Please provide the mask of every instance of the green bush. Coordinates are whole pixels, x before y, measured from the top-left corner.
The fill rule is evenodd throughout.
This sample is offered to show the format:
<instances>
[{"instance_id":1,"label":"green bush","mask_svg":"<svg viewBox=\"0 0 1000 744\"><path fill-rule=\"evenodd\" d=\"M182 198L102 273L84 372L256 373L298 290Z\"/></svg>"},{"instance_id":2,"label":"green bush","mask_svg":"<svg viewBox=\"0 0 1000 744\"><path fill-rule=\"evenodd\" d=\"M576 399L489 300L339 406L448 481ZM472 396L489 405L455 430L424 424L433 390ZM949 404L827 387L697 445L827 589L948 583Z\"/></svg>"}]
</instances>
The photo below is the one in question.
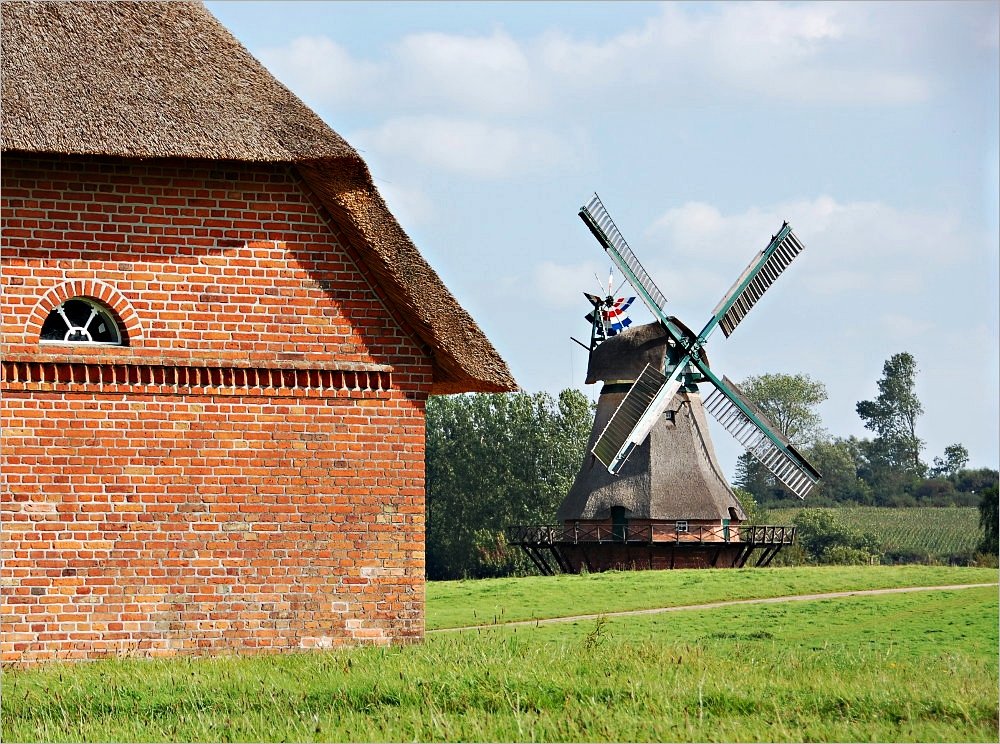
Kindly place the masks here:
<instances>
[{"instance_id":1,"label":"green bush","mask_svg":"<svg viewBox=\"0 0 1000 744\"><path fill-rule=\"evenodd\" d=\"M852 529L840 520L836 510L826 509L804 509L797 514L793 521L797 530L797 540L803 551L808 562L820 564L867 564L880 556L878 536L873 533Z\"/></svg>"},{"instance_id":2,"label":"green bush","mask_svg":"<svg viewBox=\"0 0 1000 744\"><path fill-rule=\"evenodd\" d=\"M522 551L508 543L504 533L483 528L475 531L473 538L473 543L478 559L474 572L476 576L483 578L493 578L517 575L524 575L531 572L528 562Z\"/></svg>"},{"instance_id":3,"label":"green bush","mask_svg":"<svg viewBox=\"0 0 1000 744\"><path fill-rule=\"evenodd\" d=\"M866 550L845 545L834 545L827 549L823 556L822 562L826 564L839 565L868 565L874 562L878 562L877 557Z\"/></svg>"},{"instance_id":4,"label":"green bush","mask_svg":"<svg viewBox=\"0 0 1000 744\"><path fill-rule=\"evenodd\" d=\"M918 564L929 565L935 563L929 551L925 549L904 548L885 551L882 556L882 562L890 565L903 564Z\"/></svg>"}]
</instances>

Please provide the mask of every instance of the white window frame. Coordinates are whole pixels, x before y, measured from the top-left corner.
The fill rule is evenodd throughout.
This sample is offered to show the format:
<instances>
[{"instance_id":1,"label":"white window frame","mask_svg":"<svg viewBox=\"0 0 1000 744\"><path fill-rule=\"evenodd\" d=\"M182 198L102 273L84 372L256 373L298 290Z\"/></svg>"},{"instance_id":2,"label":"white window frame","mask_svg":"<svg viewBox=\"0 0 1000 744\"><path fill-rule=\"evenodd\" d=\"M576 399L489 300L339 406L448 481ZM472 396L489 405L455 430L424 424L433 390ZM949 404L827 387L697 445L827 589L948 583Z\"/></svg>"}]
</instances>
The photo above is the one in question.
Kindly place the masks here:
<instances>
[{"instance_id":1,"label":"white window frame","mask_svg":"<svg viewBox=\"0 0 1000 744\"><path fill-rule=\"evenodd\" d=\"M68 298L52 309L43 324L55 313L59 314L67 327L66 333L63 339L39 339L39 344L54 345L97 346L124 346L124 340L122 332L112 310L108 306L86 297L77 296ZM77 301L87 304L91 309L91 314L84 326L73 326L63 309L65 303ZM89 326L96 318L102 318L113 330L116 340L112 341L95 341L90 337ZM66 337L75 332L79 332L89 337L83 340L71 340Z\"/></svg>"}]
</instances>

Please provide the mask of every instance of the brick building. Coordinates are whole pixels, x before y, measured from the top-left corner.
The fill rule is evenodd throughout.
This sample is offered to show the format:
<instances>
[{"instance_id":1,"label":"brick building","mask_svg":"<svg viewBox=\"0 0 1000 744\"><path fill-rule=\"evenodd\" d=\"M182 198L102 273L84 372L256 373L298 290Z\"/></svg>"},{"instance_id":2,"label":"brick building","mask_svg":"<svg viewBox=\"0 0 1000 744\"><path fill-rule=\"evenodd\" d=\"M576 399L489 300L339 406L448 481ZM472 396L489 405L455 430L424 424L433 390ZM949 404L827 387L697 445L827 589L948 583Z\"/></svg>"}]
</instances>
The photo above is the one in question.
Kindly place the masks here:
<instances>
[{"instance_id":1,"label":"brick building","mask_svg":"<svg viewBox=\"0 0 1000 744\"><path fill-rule=\"evenodd\" d=\"M2 322L2 656L5 661L321 647L359 641L388 642L421 638L423 630L424 406L427 395L468 391L498 392L516 388L507 366L390 215L358 153L267 72L199 3L3 3Z\"/></svg>"}]
</instances>

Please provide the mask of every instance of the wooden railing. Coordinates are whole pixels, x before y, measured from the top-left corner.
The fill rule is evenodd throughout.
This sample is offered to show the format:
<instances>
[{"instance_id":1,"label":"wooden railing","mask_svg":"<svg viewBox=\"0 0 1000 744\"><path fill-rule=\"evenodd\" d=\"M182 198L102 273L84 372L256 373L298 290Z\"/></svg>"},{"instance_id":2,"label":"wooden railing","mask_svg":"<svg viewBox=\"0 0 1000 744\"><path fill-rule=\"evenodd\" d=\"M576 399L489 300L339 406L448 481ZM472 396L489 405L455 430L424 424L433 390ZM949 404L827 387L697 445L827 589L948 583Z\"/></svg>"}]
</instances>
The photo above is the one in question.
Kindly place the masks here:
<instances>
[{"instance_id":1,"label":"wooden railing","mask_svg":"<svg viewBox=\"0 0 1000 744\"><path fill-rule=\"evenodd\" d=\"M743 542L755 544L790 544L794 542L795 526L771 525L739 525Z\"/></svg>"},{"instance_id":2,"label":"wooden railing","mask_svg":"<svg viewBox=\"0 0 1000 744\"><path fill-rule=\"evenodd\" d=\"M507 539L510 544L543 546L556 544L603 543L714 543L725 542L755 545L791 544L794 540L795 526L767 525L696 526L692 525L687 531L677 531L672 523L661 524L631 525L599 525L587 524L565 525L517 526L507 529Z\"/></svg>"}]
</instances>

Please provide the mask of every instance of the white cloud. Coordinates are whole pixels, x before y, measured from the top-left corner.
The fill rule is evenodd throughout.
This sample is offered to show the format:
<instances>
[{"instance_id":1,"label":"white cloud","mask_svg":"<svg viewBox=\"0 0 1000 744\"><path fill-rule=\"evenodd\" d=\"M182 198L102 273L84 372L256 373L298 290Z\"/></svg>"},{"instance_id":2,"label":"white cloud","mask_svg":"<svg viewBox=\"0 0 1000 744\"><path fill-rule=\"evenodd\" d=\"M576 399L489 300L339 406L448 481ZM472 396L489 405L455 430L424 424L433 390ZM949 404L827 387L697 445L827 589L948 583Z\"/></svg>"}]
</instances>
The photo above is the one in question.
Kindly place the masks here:
<instances>
[{"instance_id":1,"label":"white cloud","mask_svg":"<svg viewBox=\"0 0 1000 744\"><path fill-rule=\"evenodd\" d=\"M927 320L917 318L910 315L904 315L897 313L888 313L881 316L880 323L888 338L902 341L931 332L935 329L935 325Z\"/></svg>"},{"instance_id":2,"label":"white cloud","mask_svg":"<svg viewBox=\"0 0 1000 744\"><path fill-rule=\"evenodd\" d=\"M390 210L404 228L408 225L425 224L433 219L435 211L432 201L424 191L395 183L379 182L378 187Z\"/></svg>"},{"instance_id":3,"label":"white cloud","mask_svg":"<svg viewBox=\"0 0 1000 744\"><path fill-rule=\"evenodd\" d=\"M409 158L422 164L482 179L500 178L544 169L569 159L571 152L564 140L543 129L488 124L477 120L455 119L438 116L415 116L390 119L376 129L359 133L356 138L382 153Z\"/></svg>"},{"instance_id":4,"label":"white cloud","mask_svg":"<svg viewBox=\"0 0 1000 744\"><path fill-rule=\"evenodd\" d=\"M706 304L720 296L727 279L731 282L733 277L725 277L714 267L693 264L689 262L679 263L672 266L663 262L662 257L658 260L650 261L647 265L648 270L671 304L667 312L674 313L672 306L676 304L678 308L695 307L700 314L711 308Z\"/></svg>"},{"instance_id":5,"label":"white cloud","mask_svg":"<svg viewBox=\"0 0 1000 744\"><path fill-rule=\"evenodd\" d=\"M982 24L977 26L976 39L976 43L980 46L987 49L994 50L1000 47L1000 13L994 5L992 17Z\"/></svg>"},{"instance_id":6,"label":"white cloud","mask_svg":"<svg viewBox=\"0 0 1000 744\"><path fill-rule=\"evenodd\" d=\"M275 75L311 105L346 103L356 104L364 100L371 100L380 87L379 78L383 70L379 64L353 58L345 48L325 36L303 36L294 39L285 46L271 47L257 50L255 54Z\"/></svg>"},{"instance_id":7,"label":"white cloud","mask_svg":"<svg viewBox=\"0 0 1000 744\"><path fill-rule=\"evenodd\" d=\"M752 258L755 250L762 250L787 218L797 235L807 247L809 259L806 280L811 291L827 294L877 288L885 292L901 294L920 290L928 277L927 266L932 265L946 266L969 254L968 239L950 214L907 211L877 202L853 202L841 204L827 195L813 200L792 201L765 208L751 208L741 213L725 215L712 205L695 201L667 211L651 225L647 233L664 240L671 255L683 257L689 261L700 257L715 265L731 261L734 275Z\"/></svg>"},{"instance_id":8,"label":"white cloud","mask_svg":"<svg viewBox=\"0 0 1000 744\"><path fill-rule=\"evenodd\" d=\"M896 70L897 62L872 58L861 60L849 48L853 38L865 33L869 24L866 8L855 5L785 5L774 3L728 4L711 5L708 10L670 4L643 26L599 42L577 40L559 32L547 34L538 46L541 66L564 85L584 84L593 96L613 91L665 99L730 100L734 97L763 100L881 104L907 103L924 100L930 93L929 83L917 72Z\"/></svg>"},{"instance_id":9,"label":"white cloud","mask_svg":"<svg viewBox=\"0 0 1000 744\"><path fill-rule=\"evenodd\" d=\"M400 93L430 109L446 103L460 110L491 114L507 114L537 107L542 97L531 64L520 45L506 33L498 30L489 36L462 36L440 33L425 33L404 37L395 50L399 72L406 82Z\"/></svg>"},{"instance_id":10,"label":"white cloud","mask_svg":"<svg viewBox=\"0 0 1000 744\"><path fill-rule=\"evenodd\" d=\"M643 24L615 34L586 39L553 29L532 38L518 39L499 26L487 34L421 33L407 35L364 59L324 36L301 36L284 45L255 50L258 57L281 79L314 106L344 104L373 111L509 117L553 109L571 115L591 110L595 104L634 107L648 100L672 102L793 101L808 103L886 105L920 102L930 97L937 70L926 69L926 50L944 43L921 26L919 10L903 25L898 22L899 13L861 4L823 4L735 3L698 6L669 3ZM973 37L946 42L975 44L982 36L981 24Z\"/></svg>"},{"instance_id":11,"label":"white cloud","mask_svg":"<svg viewBox=\"0 0 1000 744\"><path fill-rule=\"evenodd\" d=\"M487 36L468 36L440 33L413 34L400 38L384 55L371 59L360 59L326 36L300 36L285 45L258 49L254 53L275 75L312 105L320 107L347 103L353 107L380 110L444 110L485 115L505 115L539 108L545 99L538 72L520 44L500 29Z\"/></svg>"},{"instance_id":12,"label":"white cloud","mask_svg":"<svg viewBox=\"0 0 1000 744\"><path fill-rule=\"evenodd\" d=\"M763 249L787 217L808 249L789 270L798 285L794 290L784 277L768 303L783 293L791 301L800 303L806 293L833 310L839 302L848 317L860 310L876 310L875 302L915 303L921 302L922 293L933 291L937 271L944 271L967 256L970 241L950 214L905 211L877 202L838 202L829 195L726 214L713 205L694 201L666 212L645 231L635 250L651 277L671 302L670 311L684 316L705 311L712 300L720 298L757 251ZM552 305L575 303L580 291L592 291L595 271L604 272L591 262L567 265L547 262L537 268L535 285L553 296ZM880 322L895 335L917 335L923 329L901 313L888 313Z\"/></svg>"},{"instance_id":13,"label":"white cloud","mask_svg":"<svg viewBox=\"0 0 1000 744\"><path fill-rule=\"evenodd\" d=\"M600 285L597 277L605 274L607 270L592 260L576 264L560 264L550 261L544 261L533 269L533 282L541 303L549 307L562 308L580 307L586 315L587 307L583 292L596 294Z\"/></svg>"},{"instance_id":14,"label":"white cloud","mask_svg":"<svg viewBox=\"0 0 1000 744\"><path fill-rule=\"evenodd\" d=\"M873 289L874 279L871 275L862 270L842 269L835 269L821 272L812 272L809 278L808 286L810 291L820 295L849 294L853 293L859 296Z\"/></svg>"}]
</instances>

